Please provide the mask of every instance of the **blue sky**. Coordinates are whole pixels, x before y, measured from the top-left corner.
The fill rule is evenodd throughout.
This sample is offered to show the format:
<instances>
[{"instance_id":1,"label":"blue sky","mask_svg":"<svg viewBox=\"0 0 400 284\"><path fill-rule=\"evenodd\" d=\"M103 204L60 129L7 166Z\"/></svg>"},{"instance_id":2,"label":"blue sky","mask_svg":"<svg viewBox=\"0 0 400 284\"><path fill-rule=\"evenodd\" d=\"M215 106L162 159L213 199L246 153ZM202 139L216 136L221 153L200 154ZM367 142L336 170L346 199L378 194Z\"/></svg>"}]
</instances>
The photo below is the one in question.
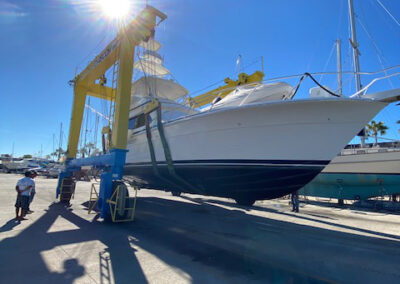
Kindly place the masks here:
<instances>
[{"instance_id":1,"label":"blue sky","mask_svg":"<svg viewBox=\"0 0 400 284\"><path fill-rule=\"evenodd\" d=\"M235 74L237 56L242 55L242 66L252 65L244 70L249 73L260 68L260 57L264 56L264 67L266 78L307 72L332 71L336 69L335 53L329 58L334 42L339 36L342 40L343 70L351 70L347 8L347 0L291 0L237 1L207 0L201 1L166 0L148 2L168 14L168 19L157 29L156 36L163 46L160 52L165 58L165 64L172 72L176 80L192 92ZM0 153L10 153L14 142L15 154L37 153L42 146L44 155L52 151L54 134L58 145L58 133L61 121L65 128L64 146L66 142L72 102L72 88L66 83L75 76L75 69L81 70L115 36L115 28L95 8L95 0L81 1L62 0L10 1L0 0L0 28L1 46L0 82L2 86L0 132ZM374 71L390 66L400 64L400 28L381 7L378 0L355 0L361 56L361 70ZM394 122L400 119L400 106L390 105L375 119L384 121L390 128L387 137L399 139L398 127ZM400 20L400 1L390 0L379 0L389 10L396 19ZM346 87L344 91L348 94L354 86L354 79L345 76ZM306 97L309 88L314 86L307 80L298 97ZM336 88L335 78L324 76L322 83ZM133 15L144 6L144 1L133 1ZM382 65L376 54L376 49L362 24L379 47ZM400 79L394 78L391 83L394 87L400 87ZM383 83L376 87L387 89L391 87L389 83ZM372 77L363 76L363 82L368 82ZM88 122L93 129L94 117Z\"/></svg>"}]
</instances>

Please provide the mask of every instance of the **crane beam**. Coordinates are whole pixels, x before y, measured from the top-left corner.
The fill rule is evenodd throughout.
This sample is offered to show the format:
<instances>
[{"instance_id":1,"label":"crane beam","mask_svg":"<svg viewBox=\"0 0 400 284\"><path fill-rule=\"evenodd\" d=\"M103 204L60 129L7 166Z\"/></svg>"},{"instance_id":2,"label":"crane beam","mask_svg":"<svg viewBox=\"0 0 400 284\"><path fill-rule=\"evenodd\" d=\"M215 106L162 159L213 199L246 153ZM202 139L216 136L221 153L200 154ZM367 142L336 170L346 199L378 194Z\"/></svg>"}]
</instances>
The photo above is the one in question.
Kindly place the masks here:
<instances>
[{"instance_id":1,"label":"crane beam","mask_svg":"<svg viewBox=\"0 0 400 284\"><path fill-rule=\"evenodd\" d=\"M94 84L89 87L91 88L86 88L86 93L91 96L94 97L110 101L115 101L116 93L116 89L111 88L106 86L103 86L98 84Z\"/></svg>"}]
</instances>

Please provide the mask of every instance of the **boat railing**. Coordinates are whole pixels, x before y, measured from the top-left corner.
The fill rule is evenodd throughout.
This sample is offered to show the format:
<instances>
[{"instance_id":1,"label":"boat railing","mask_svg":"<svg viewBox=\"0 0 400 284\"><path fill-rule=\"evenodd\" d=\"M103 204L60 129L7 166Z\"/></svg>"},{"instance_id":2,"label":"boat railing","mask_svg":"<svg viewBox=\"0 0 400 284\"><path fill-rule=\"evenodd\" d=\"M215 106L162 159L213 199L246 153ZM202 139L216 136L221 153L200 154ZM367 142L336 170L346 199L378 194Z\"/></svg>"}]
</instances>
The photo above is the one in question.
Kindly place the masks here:
<instances>
[{"instance_id":1,"label":"boat railing","mask_svg":"<svg viewBox=\"0 0 400 284\"><path fill-rule=\"evenodd\" d=\"M353 98L356 97L360 97L363 95L365 95L369 88L377 82L382 80L392 78L390 77L395 77L400 75L400 72L398 72L396 73L390 74L380 77L374 79L368 84L363 88L351 96L349 97Z\"/></svg>"},{"instance_id":2,"label":"boat railing","mask_svg":"<svg viewBox=\"0 0 400 284\"><path fill-rule=\"evenodd\" d=\"M359 149L361 148L351 149L343 149L339 155L342 156L352 155L369 154L379 153L394 152L400 152L400 148L384 148L374 147L372 148L367 148Z\"/></svg>"},{"instance_id":3,"label":"boat railing","mask_svg":"<svg viewBox=\"0 0 400 284\"><path fill-rule=\"evenodd\" d=\"M379 81L385 80L389 80L393 77L400 77L400 72L396 72L394 73L388 74L388 72L393 70L400 69L400 65L396 65L391 67L383 69L377 71L367 72L363 72L345 71L340 73L343 75L347 74L349 75L353 75L357 74L362 75L367 75L371 76L381 74L385 74L385 75L373 79L367 85L357 92L348 96L351 98L360 97L363 95L365 95L369 88ZM278 81L287 80L289 79L300 78L298 85L296 86L296 90L299 88L306 74L307 75L313 77L317 76L334 75L338 76L339 72L316 72L312 73L306 73L287 76L282 76L263 80L263 83L272 83ZM315 83L320 84L320 83L313 80Z\"/></svg>"},{"instance_id":4,"label":"boat railing","mask_svg":"<svg viewBox=\"0 0 400 284\"><path fill-rule=\"evenodd\" d=\"M317 85L321 85L321 79L319 81L315 80L315 77L320 76L320 79L324 76L337 76L338 72L328 72L314 72L297 74L284 76L280 76L266 79L261 81L257 83L253 82L248 84L244 84L239 86L234 86L223 90L224 92L229 91L233 91L237 89L255 87L261 84L265 84L274 83L281 81L289 81L297 85L295 88L296 92L302 83L304 78L308 76L312 78ZM357 72L358 75L371 76L376 76L380 74L384 74L371 80L368 84L359 91L349 96L350 98L359 97L366 94L369 89L378 82L384 80L389 80L394 77L400 77L400 72L396 72L400 70L400 65L397 65L376 71L362 72ZM188 105L189 103L188 97L191 95L189 94L180 98L183 102L183 104ZM355 75L356 72L352 71L344 71L340 73L343 75ZM207 97L209 96L213 96L222 90L215 90L214 92L210 92ZM338 90L331 92L332 93L338 92ZM295 79L298 79L297 83L296 83ZM248 96L245 97L248 99Z\"/></svg>"}]
</instances>

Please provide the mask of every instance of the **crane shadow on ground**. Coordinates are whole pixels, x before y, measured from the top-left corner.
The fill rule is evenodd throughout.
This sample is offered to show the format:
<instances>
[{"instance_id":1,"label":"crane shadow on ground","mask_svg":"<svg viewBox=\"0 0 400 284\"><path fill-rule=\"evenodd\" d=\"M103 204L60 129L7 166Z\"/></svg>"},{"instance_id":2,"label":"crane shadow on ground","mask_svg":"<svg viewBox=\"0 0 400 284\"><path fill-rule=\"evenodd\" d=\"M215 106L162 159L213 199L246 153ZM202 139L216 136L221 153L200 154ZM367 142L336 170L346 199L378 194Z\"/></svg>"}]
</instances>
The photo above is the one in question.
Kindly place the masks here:
<instances>
[{"instance_id":1,"label":"crane shadow on ground","mask_svg":"<svg viewBox=\"0 0 400 284\"><path fill-rule=\"evenodd\" d=\"M319 259L301 259L312 251L320 257L335 263L339 266L343 259L354 259L353 247L363 250L356 255L361 259L375 257L377 252L386 253L391 252L391 259L378 258L379 266L383 265L389 271L396 271L396 265L400 260L400 249L397 241L324 229L250 215L233 207L228 209L208 203L190 203L183 200L172 200L153 197L138 198L137 214L134 222L119 224L100 222L97 217L90 220L81 217L72 209L56 203L51 204L45 214L17 235L0 241L0 283L22 283L29 279L29 283L71 283L83 276L88 276L102 283L147 283L155 278L140 262L140 251L145 251L187 277L189 282L258 282L303 283L333 281L344 281L347 272L339 273L338 268L332 269L323 265L324 261ZM68 230L49 231L50 226L61 216L78 229ZM63 264L62 270L56 272L43 255L53 253ZM101 249L81 252L84 243L94 241L102 245ZM80 244L76 250L67 252L62 260L56 251L75 244ZM381 276L371 273L362 273L355 277L361 281L366 279L373 280ZM93 260L100 268L96 270L86 268ZM399 274L388 274L389 280L399 279ZM86 262L80 257L85 253L92 255ZM338 259L331 256L337 254L338 249L344 252ZM378 232L366 231L379 237ZM30 260L22 263L21 258ZM399 237L390 235L394 240Z\"/></svg>"}]
</instances>

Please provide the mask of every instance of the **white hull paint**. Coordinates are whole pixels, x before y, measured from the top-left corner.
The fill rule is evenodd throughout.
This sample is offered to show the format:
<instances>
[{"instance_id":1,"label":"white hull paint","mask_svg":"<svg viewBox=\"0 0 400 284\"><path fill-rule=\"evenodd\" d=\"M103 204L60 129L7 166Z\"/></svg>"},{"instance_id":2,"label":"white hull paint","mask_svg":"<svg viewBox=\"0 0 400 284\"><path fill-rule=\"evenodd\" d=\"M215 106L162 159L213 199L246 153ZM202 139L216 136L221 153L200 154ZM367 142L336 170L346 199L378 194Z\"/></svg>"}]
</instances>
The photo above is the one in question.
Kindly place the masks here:
<instances>
[{"instance_id":1,"label":"white hull paint","mask_svg":"<svg viewBox=\"0 0 400 284\"><path fill-rule=\"evenodd\" d=\"M251 160L313 160L330 161L363 126L387 104L375 101L355 99L322 99L316 100L282 101L231 108L220 109L194 115L164 124L166 137L172 154L172 158L176 161L226 159L238 160L242 159ZM129 135L127 163L141 163L150 161L150 155L145 131ZM152 132L153 140L157 161L166 161L157 130L153 127Z\"/></svg>"},{"instance_id":2,"label":"white hull paint","mask_svg":"<svg viewBox=\"0 0 400 284\"><path fill-rule=\"evenodd\" d=\"M256 200L277 198L295 191L311 181L366 123L380 111L386 104L377 100L343 99L331 99L284 101L279 101L245 105L239 107L221 108L188 116L177 120L164 123L165 134L173 160L176 175L171 173L165 162L165 157L158 131L155 126L150 130L155 152L157 168L157 173L152 165L146 131L138 129L129 133L127 160L124 175L130 176L135 183L142 187L171 191L193 193L234 198L239 204L250 205Z\"/></svg>"},{"instance_id":3,"label":"white hull paint","mask_svg":"<svg viewBox=\"0 0 400 284\"><path fill-rule=\"evenodd\" d=\"M338 156L333 159L327 166L323 171L323 173L337 173L356 174L360 173L367 174L400 174L400 151L389 151L383 152L384 149L381 149L382 152L377 151L376 153L366 153L343 155Z\"/></svg>"}]
</instances>

